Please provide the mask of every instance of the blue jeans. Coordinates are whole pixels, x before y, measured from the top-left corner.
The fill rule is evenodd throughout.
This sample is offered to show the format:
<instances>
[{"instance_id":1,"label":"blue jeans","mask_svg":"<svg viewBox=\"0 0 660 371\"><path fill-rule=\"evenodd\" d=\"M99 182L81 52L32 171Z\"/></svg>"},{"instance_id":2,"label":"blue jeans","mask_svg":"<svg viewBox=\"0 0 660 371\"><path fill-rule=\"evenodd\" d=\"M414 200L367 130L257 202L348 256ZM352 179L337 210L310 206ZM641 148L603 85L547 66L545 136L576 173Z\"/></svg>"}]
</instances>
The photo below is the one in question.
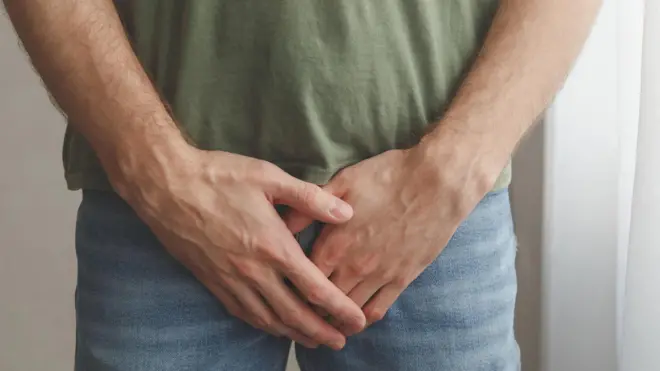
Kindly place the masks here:
<instances>
[{"instance_id":1,"label":"blue jeans","mask_svg":"<svg viewBox=\"0 0 660 371\"><path fill-rule=\"evenodd\" d=\"M147 227L119 197L111 193L85 191L78 215L76 235L76 248L79 268L76 296L77 322L76 371L225 371L284 371L290 342L255 329L228 314L220 303L184 268L165 251ZM519 351L514 336L513 325L516 279L514 263L516 250L508 193L504 190L488 194L460 227L440 256L408 287L382 320L361 333L350 337L344 350L337 352L324 347L312 350L299 347L296 355L303 371L479 371L519 371ZM299 235L299 240L303 249L309 249L320 230L320 225L314 225Z\"/></svg>"}]
</instances>

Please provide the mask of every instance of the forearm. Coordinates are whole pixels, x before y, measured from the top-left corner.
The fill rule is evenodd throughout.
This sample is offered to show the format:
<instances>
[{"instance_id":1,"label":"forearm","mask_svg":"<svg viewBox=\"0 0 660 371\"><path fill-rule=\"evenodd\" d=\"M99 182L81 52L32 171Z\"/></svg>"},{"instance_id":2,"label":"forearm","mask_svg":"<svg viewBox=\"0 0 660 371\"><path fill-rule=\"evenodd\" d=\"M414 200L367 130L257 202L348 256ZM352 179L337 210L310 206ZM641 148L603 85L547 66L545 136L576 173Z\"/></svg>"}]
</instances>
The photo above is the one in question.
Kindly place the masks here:
<instances>
[{"instance_id":1,"label":"forearm","mask_svg":"<svg viewBox=\"0 0 660 371\"><path fill-rule=\"evenodd\" d=\"M456 145L458 151L464 149L475 154L473 161L482 161L476 167L490 173L491 177L502 169L521 138L546 107L563 83L587 36L602 0L502 0L482 50L443 118L425 140L439 149L450 141Z\"/></svg>"},{"instance_id":2,"label":"forearm","mask_svg":"<svg viewBox=\"0 0 660 371\"><path fill-rule=\"evenodd\" d=\"M157 165L164 162L177 151L177 147L184 147L185 142L145 72L133 52L115 8L111 0L4 0L9 15L37 71L55 100L76 130L85 136L97 154L113 183L124 183L131 173L136 174L144 170L139 162L150 161L150 171L165 171Z\"/></svg>"}]
</instances>

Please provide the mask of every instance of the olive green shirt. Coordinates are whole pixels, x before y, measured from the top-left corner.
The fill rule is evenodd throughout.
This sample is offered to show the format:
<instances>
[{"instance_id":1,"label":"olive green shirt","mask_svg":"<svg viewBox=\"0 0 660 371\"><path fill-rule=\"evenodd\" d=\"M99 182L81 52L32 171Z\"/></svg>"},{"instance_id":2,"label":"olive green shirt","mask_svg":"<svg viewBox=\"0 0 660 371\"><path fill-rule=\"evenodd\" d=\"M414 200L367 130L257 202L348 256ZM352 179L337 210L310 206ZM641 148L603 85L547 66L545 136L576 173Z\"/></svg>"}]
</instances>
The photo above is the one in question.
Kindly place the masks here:
<instances>
[{"instance_id":1,"label":"olive green shirt","mask_svg":"<svg viewBox=\"0 0 660 371\"><path fill-rule=\"evenodd\" d=\"M115 2L135 52L185 133L199 149L227 151L270 161L296 177L318 184L324 184L340 169L392 149L414 146L430 126L441 117L480 48L498 4L495 0L159 0L120 1ZM70 189L111 189L99 162L84 138L69 126L64 143L64 160L67 183ZM508 166L497 181L496 188L508 186L510 174Z\"/></svg>"}]
</instances>

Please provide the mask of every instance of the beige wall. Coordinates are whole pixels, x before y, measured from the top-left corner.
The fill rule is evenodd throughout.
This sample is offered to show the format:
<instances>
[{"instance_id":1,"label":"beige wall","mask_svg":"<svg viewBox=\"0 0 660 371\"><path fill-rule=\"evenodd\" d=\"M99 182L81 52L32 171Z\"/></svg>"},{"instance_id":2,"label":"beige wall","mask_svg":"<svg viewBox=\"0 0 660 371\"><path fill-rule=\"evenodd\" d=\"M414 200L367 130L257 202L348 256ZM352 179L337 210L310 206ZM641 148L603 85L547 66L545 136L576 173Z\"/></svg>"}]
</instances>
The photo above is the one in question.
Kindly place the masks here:
<instances>
[{"instance_id":1,"label":"beige wall","mask_svg":"<svg viewBox=\"0 0 660 371\"><path fill-rule=\"evenodd\" d=\"M79 195L65 190L60 159L60 148L64 125L61 117L51 105L37 78L23 56L7 19L3 15L0 19L0 165L0 371L66 371L72 369L74 316L73 311L73 296L75 273L75 261L73 241L74 221ZM514 210L520 242L520 298L518 331L524 355L525 371L537 371L539 307L539 265L541 210L540 197L542 153L542 132L533 135L514 163L516 182L513 187L514 199Z\"/></svg>"},{"instance_id":2,"label":"beige wall","mask_svg":"<svg viewBox=\"0 0 660 371\"><path fill-rule=\"evenodd\" d=\"M75 273L73 242L74 220L78 195L65 191L61 173L60 147L64 124L59 114L51 107L48 97L20 52L15 38L5 17L0 15L0 371L71 370L70 361L73 355L73 284Z\"/></svg>"}]
</instances>

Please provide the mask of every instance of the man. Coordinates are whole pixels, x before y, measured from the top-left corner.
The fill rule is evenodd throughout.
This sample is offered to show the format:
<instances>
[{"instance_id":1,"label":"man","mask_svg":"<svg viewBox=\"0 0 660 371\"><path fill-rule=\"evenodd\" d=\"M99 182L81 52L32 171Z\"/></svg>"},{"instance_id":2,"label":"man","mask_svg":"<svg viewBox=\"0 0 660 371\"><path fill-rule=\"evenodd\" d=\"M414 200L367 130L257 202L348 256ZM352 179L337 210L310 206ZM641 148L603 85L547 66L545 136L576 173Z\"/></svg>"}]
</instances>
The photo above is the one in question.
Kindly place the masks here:
<instances>
[{"instance_id":1,"label":"man","mask_svg":"<svg viewBox=\"0 0 660 371\"><path fill-rule=\"evenodd\" d=\"M513 332L515 242L508 199L509 159L521 137L559 88L588 33L600 2L596 0L277 0L208 1L4 0L9 14L38 72L69 121L63 152L68 188L84 190L78 217L76 244L78 261L76 370L284 370L290 339L298 343L298 360L304 370L519 370L519 355Z\"/></svg>"}]
</instances>

